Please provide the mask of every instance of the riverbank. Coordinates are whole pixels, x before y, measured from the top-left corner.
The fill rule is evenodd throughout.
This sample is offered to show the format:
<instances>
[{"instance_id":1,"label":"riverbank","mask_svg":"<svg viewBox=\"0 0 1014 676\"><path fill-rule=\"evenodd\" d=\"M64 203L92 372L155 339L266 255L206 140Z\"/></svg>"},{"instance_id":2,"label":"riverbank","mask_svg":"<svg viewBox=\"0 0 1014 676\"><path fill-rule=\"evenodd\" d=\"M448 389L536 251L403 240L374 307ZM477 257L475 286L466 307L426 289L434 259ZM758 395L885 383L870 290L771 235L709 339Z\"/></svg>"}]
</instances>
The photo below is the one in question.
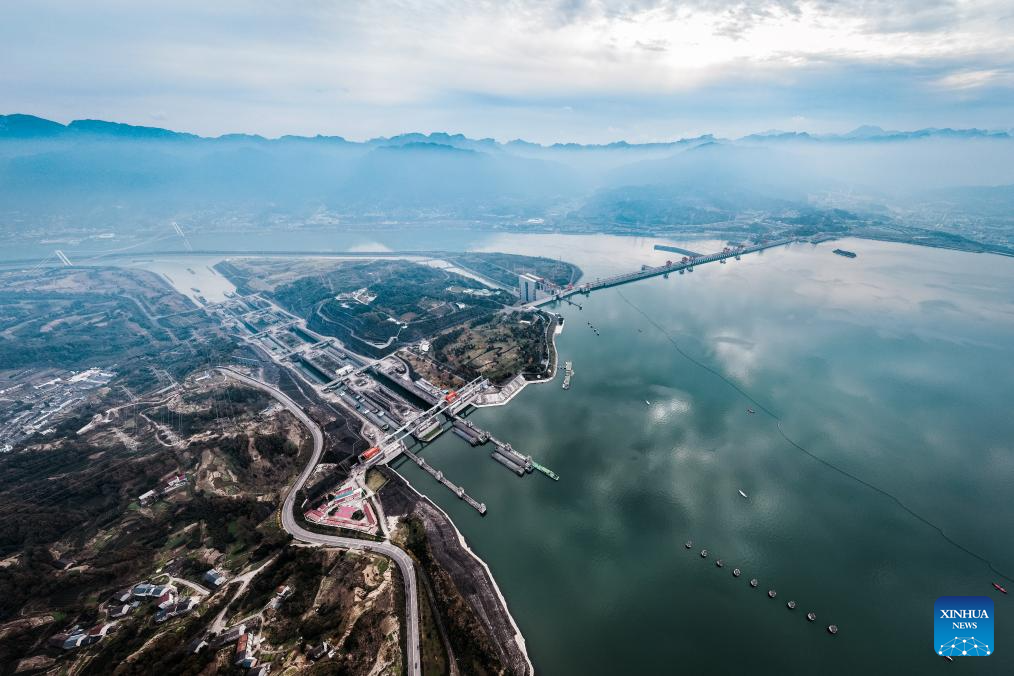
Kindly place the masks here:
<instances>
[{"instance_id":1,"label":"riverbank","mask_svg":"<svg viewBox=\"0 0 1014 676\"><path fill-rule=\"evenodd\" d=\"M553 320L547 331L547 346L549 350L550 364L549 375L540 379L527 380L523 374L519 374L496 392L489 394L483 394L478 396L474 405L479 408L505 405L515 398L524 388L531 384L540 384L554 381L558 371L558 352L556 344L556 338L562 331L561 327L558 331L555 314L547 313Z\"/></svg>"},{"instance_id":2,"label":"riverbank","mask_svg":"<svg viewBox=\"0 0 1014 676\"><path fill-rule=\"evenodd\" d=\"M509 610L507 602L487 564L472 550L448 514L406 480L397 470L387 467L382 470L388 480L378 493L387 514L400 519L415 517L421 520L434 558L442 570L448 574L497 652L497 656L507 673L518 676L534 675L534 668L527 652L525 640Z\"/></svg>"}]
</instances>

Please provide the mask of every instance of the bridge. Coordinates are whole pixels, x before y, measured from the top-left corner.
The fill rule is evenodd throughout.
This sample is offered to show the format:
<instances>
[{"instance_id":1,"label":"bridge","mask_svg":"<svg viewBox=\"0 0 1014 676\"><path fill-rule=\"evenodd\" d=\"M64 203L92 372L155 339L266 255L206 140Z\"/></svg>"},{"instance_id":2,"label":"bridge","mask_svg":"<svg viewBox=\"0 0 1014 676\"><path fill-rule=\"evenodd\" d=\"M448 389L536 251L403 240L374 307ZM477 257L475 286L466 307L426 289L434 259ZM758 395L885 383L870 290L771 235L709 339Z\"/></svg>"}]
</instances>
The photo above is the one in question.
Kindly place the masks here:
<instances>
[{"instance_id":1,"label":"bridge","mask_svg":"<svg viewBox=\"0 0 1014 676\"><path fill-rule=\"evenodd\" d=\"M380 451L366 463L368 465L391 462L407 449L401 442L406 436L425 436L435 425L440 426L441 416L444 412L453 414L468 406L477 395L490 386L489 380L480 377L475 379L460 389L441 398L435 405L413 417L379 441L376 446Z\"/></svg>"},{"instance_id":2,"label":"bridge","mask_svg":"<svg viewBox=\"0 0 1014 676\"><path fill-rule=\"evenodd\" d=\"M552 295L527 303L524 307L537 307L562 300L566 300L569 296L582 293L586 294L592 291L683 270L692 271L695 266L739 256L795 242L797 238L792 237L757 244L745 247L728 248L720 252L705 256L685 257L680 261L660 266L645 266L640 271L621 274L581 284L568 289L557 289Z\"/></svg>"}]
</instances>

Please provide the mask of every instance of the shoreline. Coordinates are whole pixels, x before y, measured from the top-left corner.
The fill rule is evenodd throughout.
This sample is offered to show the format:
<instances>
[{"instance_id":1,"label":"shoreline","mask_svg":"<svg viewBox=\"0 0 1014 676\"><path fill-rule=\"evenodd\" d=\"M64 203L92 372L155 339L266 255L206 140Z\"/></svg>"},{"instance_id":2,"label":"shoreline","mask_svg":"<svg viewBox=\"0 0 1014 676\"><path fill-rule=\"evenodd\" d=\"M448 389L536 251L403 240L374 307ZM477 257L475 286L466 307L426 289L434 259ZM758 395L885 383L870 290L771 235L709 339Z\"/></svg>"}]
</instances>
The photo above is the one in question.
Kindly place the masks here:
<instances>
[{"instance_id":1,"label":"shoreline","mask_svg":"<svg viewBox=\"0 0 1014 676\"><path fill-rule=\"evenodd\" d=\"M551 355L551 362L550 375L539 379L529 380L520 374L508 382L507 386L521 379L519 386L508 394L506 398L501 400L487 403L477 404L473 404L475 408L485 408L506 405L511 401L530 384L541 384L552 382L556 378L558 371L558 350L556 344L556 338L563 330L557 331L555 325L552 329L552 337L549 342ZM545 312L552 317L557 316L545 310Z\"/></svg>"},{"instance_id":2,"label":"shoreline","mask_svg":"<svg viewBox=\"0 0 1014 676\"><path fill-rule=\"evenodd\" d=\"M449 515L438 504L417 488L403 475L396 469L388 465L387 469L397 476L404 486L443 517L454 532L461 547L474 561L480 565L492 589L495 593L504 615L509 622L514 632L513 638L522 658L527 666L527 672L528 676L534 676L535 672L534 666L528 653L524 636L510 611L509 605L492 572L487 563L469 546L465 537Z\"/></svg>"}]
</instances>

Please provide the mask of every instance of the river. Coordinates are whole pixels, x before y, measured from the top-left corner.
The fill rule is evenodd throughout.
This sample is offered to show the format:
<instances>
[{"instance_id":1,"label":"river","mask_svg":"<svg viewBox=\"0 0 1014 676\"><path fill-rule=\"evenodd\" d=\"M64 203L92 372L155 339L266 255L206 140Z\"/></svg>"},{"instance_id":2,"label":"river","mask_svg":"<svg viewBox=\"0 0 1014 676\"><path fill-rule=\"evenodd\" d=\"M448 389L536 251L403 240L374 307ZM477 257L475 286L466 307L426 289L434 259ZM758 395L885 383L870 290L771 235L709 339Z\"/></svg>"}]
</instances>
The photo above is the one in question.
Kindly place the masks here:
<instances>
[{"instance_id":1,"label":"river","mask_svg":"<svg viewBox=\"0 0 1014 676\"><path fill-rule=\"evenodd\" d=\"M558 483L536 473L521 480L452 434L423 451L429 461L489 506L482 518L410 463L401 468L410 480L449 512L475 551L488 562L524 635L537 672L550 675L646 673L928 673L949 666L933 653L933 601L943 595L996 595L998 641L1014 636L1008 599L992 591L991 580L1005 580L961 546L990 561L999 571L1014 574L1014 448L1014 377L1014 260L866 240L772 249L731 263L700 266L693 273L650 279L577 299L584 309L561 306L567 324L557 341L561 360L573 360L575 373L570 391L554 383L528 387L506 407L479 410L470 418L562 475ZM1014 646L1001 645L981 668L1008 674L1014 667ZM832 255L835 245L859 252L855 260ZM830 622L841 628L834 638L825 631Z\"/></svg>"},{"instance_id":2,"label":"river","mask_svg":"<svg viewBox=\"0 0 1014 676\"><path fill-rule=\"evenodd\" d=\"M1006 258L870 241L849 240L815 246L795 244L666 278L658 277L576 298L584 309L563 305L566 327L557 340L561 359L575 362L572 388L564 392L557 381L527 388L506 407L478 410L471 419L561 474L559 483L535 473L521 480L452 434L425 449L426 459L489 506L487 517L478 515L410 463L400 468L413 483L448 511L475 551L489 564L524 635L537 672L551 676L689 673L927 673L950 667L933 653L933 601L943 595L995 595L997 652L976 667L994 674L1014 672L1014 627L1007 599L992 592L992 580L1014 575L1014 415L1014 261ZM589 279L658 263L676 255L652 250L661 239L459 232L435 236L388 233L345 234L326 240L243 241L246 249L344 251L394 249L464 249L546 255L574 261ZM117 261L179 276L188 269L222 293L207 257L173 255ZM670 241L706 253L721 247L719 242ZM855 260L832 255L835 245L858 252ZM226 248L227 242L194 241L197 248ZM824 630L832 622L841 628L834 638Z\"/></svg>"}]
</instances>

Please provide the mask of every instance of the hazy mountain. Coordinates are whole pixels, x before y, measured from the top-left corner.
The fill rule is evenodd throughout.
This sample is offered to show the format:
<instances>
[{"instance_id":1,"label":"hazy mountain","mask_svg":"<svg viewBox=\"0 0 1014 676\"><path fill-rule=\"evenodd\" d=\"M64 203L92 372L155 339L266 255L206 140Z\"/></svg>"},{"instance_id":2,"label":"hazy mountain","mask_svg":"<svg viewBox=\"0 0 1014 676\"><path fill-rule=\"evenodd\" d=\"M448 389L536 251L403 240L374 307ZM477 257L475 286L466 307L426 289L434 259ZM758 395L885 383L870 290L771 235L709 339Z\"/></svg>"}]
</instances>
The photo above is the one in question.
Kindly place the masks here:
<instances>
[{"instance_id":1,"label":"hazy mountain","mask_svg":"<svg viewBox=\"0 0 1014 676\"><path fill-rule=\"evenodd\" d=\"M309 215L331 214L323 220L425 222L436 219L454 219L479 224L519 226L530 221L551 228L655 232L735 221L767 220L801 226L867 221L885 222L952 223L971 232L986 222L995 240L1011 229L1007 191L988 187L1014 184L1014 141L1008 133L971 129L925 129L902 133L867 125L841 135L822 135L775 130L728 140L708 135L662 143L538 144L519 139L506 143L447 133L410 133L358 143L336 136L266 138L246 133L209 138L165 129L83 119L66 125L27 115L0 116L0 214L10 223L75 223L78 227L129 228L186 216L198 222L303 223ZM940 209L979 215L963 219L939 216Z\"/></svg>"}]
</instances>

